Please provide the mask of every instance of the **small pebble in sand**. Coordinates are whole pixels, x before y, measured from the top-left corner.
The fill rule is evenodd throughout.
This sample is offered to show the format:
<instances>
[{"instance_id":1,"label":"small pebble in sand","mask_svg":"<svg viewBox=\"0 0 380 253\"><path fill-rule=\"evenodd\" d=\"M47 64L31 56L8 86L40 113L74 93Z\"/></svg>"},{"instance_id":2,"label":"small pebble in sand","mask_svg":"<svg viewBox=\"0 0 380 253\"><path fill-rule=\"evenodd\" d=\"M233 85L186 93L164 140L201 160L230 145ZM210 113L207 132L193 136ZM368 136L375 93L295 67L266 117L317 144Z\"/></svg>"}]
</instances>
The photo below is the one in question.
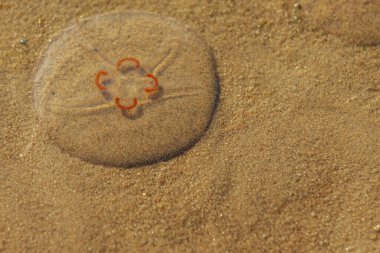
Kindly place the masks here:
<instances>
[{"instance_id":1,"label":"small pebble in sand","mask_svg":"<svg viewBox=\"0 0 380 253\"><path fill-rule=\"evenodd\" d=\"M28 43L28 39L24 37L22 37L19 41L20 44L25 45Z\"/></svg>"},{"instance_id":2,"label":"small pebble in sand","mask_svg":"<svg viewBox=\"0 0 380 253\"><path fill-rule=\"evenodd\" d=\"M299 3L295 3L294 6L295 9L302 9L302 5Z\"/></svg>"},{"instance_id":3,"label":"small pebble in sand","mask_svg":"<svg viewBox=\"0 0 380 253\"><path fill-rule=\"evenodd\" d=\"M37 24L39 27L43 27L44 23L44 20L41 18L39 18Z\"/></svg>"}]
</instances>

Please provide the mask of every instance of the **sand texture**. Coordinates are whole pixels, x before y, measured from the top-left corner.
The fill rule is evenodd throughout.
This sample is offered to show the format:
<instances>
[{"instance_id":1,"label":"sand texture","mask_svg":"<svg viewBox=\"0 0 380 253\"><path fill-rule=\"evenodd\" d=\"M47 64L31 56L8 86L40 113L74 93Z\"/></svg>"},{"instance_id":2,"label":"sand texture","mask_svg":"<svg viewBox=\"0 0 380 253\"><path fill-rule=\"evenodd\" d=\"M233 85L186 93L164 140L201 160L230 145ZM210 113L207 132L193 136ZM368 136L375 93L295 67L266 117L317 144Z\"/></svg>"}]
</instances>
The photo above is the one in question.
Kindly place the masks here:
<instances>
[{"instance_id":1,"label":"sand texture","mask_svg":"<svg viewBox=\"0 0 380 253\"><path fill-rule=\"evenodd\" d=\"M329 252L380 252L380 2L376 0L328 0L214 1L180 0L176 1L74 0L68 1L0 0L0 208L0 252ZM97 91L82 103L70 89L58 85L70 79L58 78L70 70L85 73L91 69L91 77L104 65L96 61L92 67L80 62L88 56L63 43L61 48L70 51L68 55L58 47L44 73L55 90L36 88L36 79L48 45L54 42L57 34L87 18L108 13L123 13L131 11L148 12L173 19L202 38L199 46L191 36L186 47L180 50L193 64L185 68L183 59L163 72L162 79L178 92L178 73L186 73L186 82L197 79L201 84L217 82L217 90L210 89L201 96L190 96L146 108L143 115L132 121L161 136L151 142L135 143L137 154L146 154L138 147L155 147L158 155L165 151L159 146L165 142L183 147L184 140L177 138L194 134L191 147L173 157L148 164L124 168L126 156L107 142L135 138L122 135L123 128L114 122L126 120L114 107L101 113L97 111L95 122L63 105L70 99L82 109L95 106L103 98ZM152 119L161 120L157 115L165 115L162 124L169 128L173 125L182 130L191 116L193 124L184 132L177 131L173 142L168 141L170 134L153 129ZM114 44L103 43L113 61L130 55L118 54L124 42L116 40ZM158 25L147 24L170 49L175 44ZM147 41L132 45L136 54L149 55L154 44ZM198 104L202 109L181 119L183 115L175 106L186 108L189 104ZM103 136L106 127L116 130L115 135ZM110 27L108 35L92 42L104 40L115 35ZM74 79L86 84L85 74ZM99 31L88 32L88 37L107 28L99 26ZM96 151L105 156L96 163ZM139 37L140 26L130 32ZM80 95L94 91L82 87ZM89 128L99 124L99 134ZM210 116L214 101L217 105L215 112ZM191 52L202 56L196 60ZM71 55L73 60L63 60ZM58 107L45 106L50 103Z\"/></svg>"}]
</instances>

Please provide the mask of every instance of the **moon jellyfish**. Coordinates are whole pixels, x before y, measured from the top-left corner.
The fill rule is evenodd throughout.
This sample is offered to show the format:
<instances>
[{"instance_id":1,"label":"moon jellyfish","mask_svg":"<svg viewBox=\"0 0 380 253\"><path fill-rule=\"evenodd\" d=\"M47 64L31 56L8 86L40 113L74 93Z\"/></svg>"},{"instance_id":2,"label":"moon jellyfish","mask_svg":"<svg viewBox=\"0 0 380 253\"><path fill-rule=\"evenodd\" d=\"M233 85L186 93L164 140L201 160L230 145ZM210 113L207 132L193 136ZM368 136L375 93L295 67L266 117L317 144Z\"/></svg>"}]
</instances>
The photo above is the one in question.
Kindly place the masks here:
<instances>
[{"instance_id":1,"label":"moon jellyfish","mask_svg":"<svg viewBox=\"0 0 380 253\"><path fill-rule=\"evenodd\" d=\"M34 81L34 102L39 121L39 127L48 138L63 151L92 163L105 165L130 167L168 159L184 152L199 140L204 133L212 117L217 99L217 87L215 66L210 49L197 34L174 20L152 14L137 12L122 13L94 16L80 21L64 30L52 40L43 54L37 69Z\"/></svg>"}]
</instances>

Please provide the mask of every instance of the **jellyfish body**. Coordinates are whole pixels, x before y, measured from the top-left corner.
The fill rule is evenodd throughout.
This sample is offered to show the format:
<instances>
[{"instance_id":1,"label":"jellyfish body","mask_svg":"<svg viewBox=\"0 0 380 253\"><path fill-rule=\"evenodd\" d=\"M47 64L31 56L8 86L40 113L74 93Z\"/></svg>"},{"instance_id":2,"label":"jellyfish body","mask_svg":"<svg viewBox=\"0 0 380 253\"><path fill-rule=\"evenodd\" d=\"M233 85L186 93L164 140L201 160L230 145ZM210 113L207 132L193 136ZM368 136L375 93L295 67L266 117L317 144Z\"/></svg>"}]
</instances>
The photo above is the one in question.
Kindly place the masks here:
<instances>
[{"instance_id":1,"label":"jellyfish body","mask_svg":"<svg viewBox=\"0 0 380 253\"><path fill-rule=\"evenodd\" d=\"M65 30L53 40L44 53L35 76L34 92L35 104L41 127L50 140L64 151L72 155L93 163L126 167L149 163L169 158L181 153L198 141L205 131L214 111L217 92L214 64L209 48L194 32L170 19L151 14L136 12L129 12L90 17Z\"/></svg>"}]
</instances>

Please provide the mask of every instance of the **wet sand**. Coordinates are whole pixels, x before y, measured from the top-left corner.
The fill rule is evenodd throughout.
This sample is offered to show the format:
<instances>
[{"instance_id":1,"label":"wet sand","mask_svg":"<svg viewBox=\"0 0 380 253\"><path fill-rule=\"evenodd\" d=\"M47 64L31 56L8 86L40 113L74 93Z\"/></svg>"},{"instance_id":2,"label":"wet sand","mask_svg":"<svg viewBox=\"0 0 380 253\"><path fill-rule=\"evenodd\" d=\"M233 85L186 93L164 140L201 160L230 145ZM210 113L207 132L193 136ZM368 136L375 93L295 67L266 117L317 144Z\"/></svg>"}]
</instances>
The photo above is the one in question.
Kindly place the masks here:
<instances>
[{"instance_id":1,"label":"wet sand","mask_svg":"<svg viewBox=\"0 0 380 253\"><path fill-rule=\"evenodd\" d=\"M38 1L4 1L0 2L0 119L0 252L380 252L380 154L380 50L378 26L380 9L376 1L302 1L296 2L281 0L265 1L178 1L174 2L136 1L50 1L43 4ZM76 18L130 10L146 11L174 18L198 32L212 49L216 61L220 92L217 110L205 135L188 151L167 161L126 169L94 165L66 154L44 136L33 137L38 122L33 104L33 77L42 51L56 33L74 23ZM352 6L361 11L353 12L341 4ZM357 31L364 29L366 37Z\"/></svg>"}]
</instances>

